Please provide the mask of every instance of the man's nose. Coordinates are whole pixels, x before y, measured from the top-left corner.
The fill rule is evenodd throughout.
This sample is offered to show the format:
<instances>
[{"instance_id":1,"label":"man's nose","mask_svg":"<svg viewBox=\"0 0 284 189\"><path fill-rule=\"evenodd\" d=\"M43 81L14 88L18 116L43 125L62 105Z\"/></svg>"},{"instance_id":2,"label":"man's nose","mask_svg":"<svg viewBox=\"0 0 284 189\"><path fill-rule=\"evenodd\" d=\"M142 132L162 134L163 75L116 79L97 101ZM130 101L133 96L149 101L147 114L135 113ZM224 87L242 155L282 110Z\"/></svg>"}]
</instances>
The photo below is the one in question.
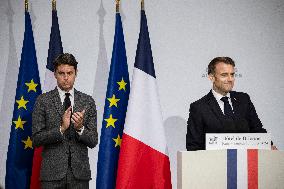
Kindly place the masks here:
<instances>
[{"instance_id":1,"label":"man's nose","mask_svg":"<svg viewBox=\"0 0 284 189\"><path fill-rule=\"evenodd\" d=\"M228 81L233 81L234 80L234 76L230 75L228 78Z\"/></svg>"},{"instance_id":2,"label":"man's nose","mask_svg":"<svg viewBox=\"0 0 284 189\"><path fill-rule=\"evenodd\" d=\"M67 78L68 80L68 74L64 74L63 78L66 80Z\"/></svg>"}]
</instances>

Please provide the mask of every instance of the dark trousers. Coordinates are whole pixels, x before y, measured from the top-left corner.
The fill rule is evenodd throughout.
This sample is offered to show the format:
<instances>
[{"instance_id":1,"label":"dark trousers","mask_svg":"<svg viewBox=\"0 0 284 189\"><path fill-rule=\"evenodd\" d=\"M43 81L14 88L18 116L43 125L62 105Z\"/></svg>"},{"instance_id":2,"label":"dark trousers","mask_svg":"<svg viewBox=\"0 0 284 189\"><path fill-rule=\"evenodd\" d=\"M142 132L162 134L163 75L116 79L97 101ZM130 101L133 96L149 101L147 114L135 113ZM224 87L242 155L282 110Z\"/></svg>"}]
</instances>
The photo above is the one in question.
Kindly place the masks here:
<instances>
[{"instance_id":1,"label":"dark trousers","mask_svg":"<svg viewBox=\"0 0 284 189\"><path fill-rule=\"evenodd\" d=\"M68 166L68 170L66 176L66 177L61 180L57 181L41 181L41 189L89 189L89 181L87 180L79 180L75 178L72 172L72 170L70 166Z\"/></svg>"}]
</instances>

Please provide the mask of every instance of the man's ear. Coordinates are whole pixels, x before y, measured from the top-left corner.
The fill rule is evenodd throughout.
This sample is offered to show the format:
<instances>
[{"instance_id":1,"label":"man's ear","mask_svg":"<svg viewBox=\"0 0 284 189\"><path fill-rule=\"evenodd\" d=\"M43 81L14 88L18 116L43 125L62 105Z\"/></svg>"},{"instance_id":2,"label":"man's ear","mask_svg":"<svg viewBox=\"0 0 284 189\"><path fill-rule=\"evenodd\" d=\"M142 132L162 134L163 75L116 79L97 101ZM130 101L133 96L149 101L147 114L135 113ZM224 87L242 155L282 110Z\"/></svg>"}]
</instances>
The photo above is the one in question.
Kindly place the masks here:
<instances>
[{"instance_id":1,"label":"man's ear","mask_svg":"<svg viewBox=\"0 0 284 189\"><path fill-rule=\"evenodd\" d=\"M213 83L215 80L214 74L210 73L208 76L208 77Z\"/></svg>"},{"instance_id":2,"label":"man's ear","mask_svg":"<svg viewBox=\"0 0 284 189\"><path fill-rule=\"evenodd\" d=\"M78 69L76 69L75 72L75 77L77 77L78 71Z\"/></svg>"}]
</instances>

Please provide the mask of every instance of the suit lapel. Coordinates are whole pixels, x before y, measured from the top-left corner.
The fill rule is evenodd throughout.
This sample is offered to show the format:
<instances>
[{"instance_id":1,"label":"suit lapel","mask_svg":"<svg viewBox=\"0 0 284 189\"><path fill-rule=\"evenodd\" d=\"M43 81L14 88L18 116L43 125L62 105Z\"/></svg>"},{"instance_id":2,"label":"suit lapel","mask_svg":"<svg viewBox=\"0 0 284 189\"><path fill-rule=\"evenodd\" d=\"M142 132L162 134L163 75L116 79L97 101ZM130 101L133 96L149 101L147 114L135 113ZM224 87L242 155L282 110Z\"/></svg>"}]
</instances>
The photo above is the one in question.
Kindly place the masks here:
<instances>
[{"instance_id":1,"label":"suit lapel","mask_svg":"<svg viewBox=\"0 0 284 189\"><path fill-rule=\"evenodd\" d=\"M62 115L64 113L64 109L60 98L59 93L56 87L55 89L51 91L51 97L54 105L59 114Z\"/></svg>"},{"instance_id":2,"label":"suit lapel","mask_svg":"<svg viewBox=\"0 0 284 189\"><path fill-rule=\"evenodd\" d=\"M240 117L241 108L241 104L239 100L233 91L232 93L231 91L230 95L232 104L235 117Z\"/></svg>"},{"instance_id":3,"label":"suit lapel","mask_svg":"<svg viewBox=\"0 0 284 189\"><path fill-rule=\"evenodd\" d=\"M220 107L213 94L211 90L207 95L208 100L208 104L211 109L215 115L219 118L224 117L224 115Z\"/></svg>"},{"instance_id":4,"label":"suit lapel","mask_svg":"<svg viewBox=\"0 0 284 189\"><path fill-rule=\"evenodd\" d=\"M81 103L82 104L81 102L80 104L80 98L81 100L80 95L80 94L75 88L74 90L74 110L73 111L75 112L82 111L84 107L82 107Z\"/></svg>"}]
</instances>

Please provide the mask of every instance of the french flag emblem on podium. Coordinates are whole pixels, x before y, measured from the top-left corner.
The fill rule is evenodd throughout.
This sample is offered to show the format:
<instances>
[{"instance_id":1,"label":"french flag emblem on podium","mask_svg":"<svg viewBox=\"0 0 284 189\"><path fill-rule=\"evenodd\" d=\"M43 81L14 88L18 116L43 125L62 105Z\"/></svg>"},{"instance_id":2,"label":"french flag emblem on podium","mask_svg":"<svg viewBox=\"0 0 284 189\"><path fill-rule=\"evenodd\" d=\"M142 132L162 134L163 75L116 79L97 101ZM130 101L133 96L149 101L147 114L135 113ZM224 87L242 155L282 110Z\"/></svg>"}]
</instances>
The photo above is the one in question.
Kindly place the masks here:
<instances>
[{"instance_id":1,"label":"french flag emblem on podium","mask_svg":"<svg viewBox=\"0 0 284 189\"><path fill-rule=\"evenodd\" d=\"M186 151L178 152L178 168L177 172L178 180L178 189L183 188L189 189L192 188L205 189L209 188L228 189L279 189L284 188L284 151L266 150L258 150L254 149L242 150L230 149L228 150L212 150L190 151Z\"/></svg>"}]
</instances>

